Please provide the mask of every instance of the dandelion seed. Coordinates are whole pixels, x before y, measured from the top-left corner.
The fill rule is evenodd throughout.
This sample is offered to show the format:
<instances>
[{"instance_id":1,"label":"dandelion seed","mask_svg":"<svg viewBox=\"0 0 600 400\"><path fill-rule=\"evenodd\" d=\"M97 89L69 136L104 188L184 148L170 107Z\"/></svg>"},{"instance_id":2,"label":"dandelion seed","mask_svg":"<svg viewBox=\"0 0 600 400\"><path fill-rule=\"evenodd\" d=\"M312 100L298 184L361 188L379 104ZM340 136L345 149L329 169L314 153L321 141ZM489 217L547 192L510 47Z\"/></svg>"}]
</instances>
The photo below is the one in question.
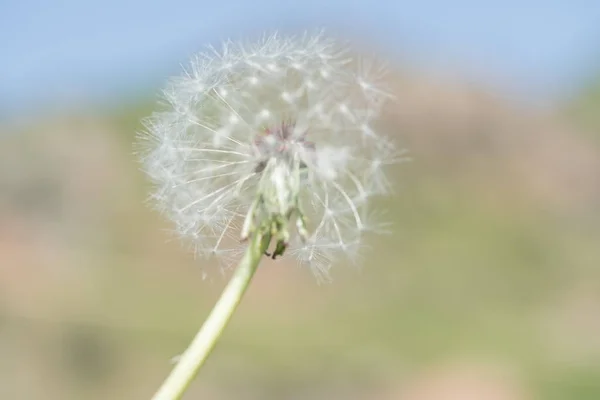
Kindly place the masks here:
<instances>
[{"instance_id":1,"label":"dandelion seed","mask_svg":"<svg viewBox=\"0 0 600 400\"><path fill-rule=\"evenodd\" d=\"M154 114L145 121L146 130L139 135L144 147L141 153L145 170L155 185L151 198L159 210L173 220L178 233L191 241L198 254L207 257L220 257L225 264L240 252L240 239L246 239L262 222L274 220L277 246L272 256L283 254L309 266L318 276L326 277L331 264L340 257L355 258L361 245L363 233L371 226L368 206L372 196L385 194L390 187L383 168L401 159L393 144L373 126L381 112L384 101L390 97L382 85L383 68L375 63L359 61L353 70L349 52L335 41L319 34L297 37L266 36L259 42L247 45L226 41L221 51L212 49L195 57L186 72L171 82L164 92L167 110Z\"/></svg>"}]
</instances>

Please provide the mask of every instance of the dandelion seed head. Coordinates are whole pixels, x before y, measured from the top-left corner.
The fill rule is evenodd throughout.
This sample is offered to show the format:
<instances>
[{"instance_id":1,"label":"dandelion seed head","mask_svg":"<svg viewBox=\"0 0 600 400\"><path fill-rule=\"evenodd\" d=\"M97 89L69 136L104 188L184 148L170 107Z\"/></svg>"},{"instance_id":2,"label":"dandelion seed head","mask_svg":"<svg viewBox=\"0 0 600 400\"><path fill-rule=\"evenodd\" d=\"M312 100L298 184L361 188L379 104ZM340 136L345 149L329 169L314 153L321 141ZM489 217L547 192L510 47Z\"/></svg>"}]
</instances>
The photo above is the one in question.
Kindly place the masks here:
<instances>
[{"instance_id":1,"label":"dandelion seed head","mask_svg":"<svg viewBox=\"0 0 600 400\"><path fill-rule=\"evenodd\" d=\"M288 250L286 254L309 266L319 276L324 277L332 263L341 257L355 258L369 225L365 208L373 196L387 193L390 187L384 167L398 161L399 151L374 127L384 102L391 97L383 84L384 68L377 63L353 59L344 46L319 33L292 37L270 35L255 43L246 44L227 41L219 51L213 48L194 57L182 75L171 80L163 94L167 109L155 113L145 121L145 131L140 134L144 169L154 184L151 199L158 209L174 222L177 233L191 242L198 255L218 258L227 265L240 252L240 231L251 229L259 220L279 215L296 221L297 231L290 227L290 237L285 239Z\"/></svg>"}]
</instances>

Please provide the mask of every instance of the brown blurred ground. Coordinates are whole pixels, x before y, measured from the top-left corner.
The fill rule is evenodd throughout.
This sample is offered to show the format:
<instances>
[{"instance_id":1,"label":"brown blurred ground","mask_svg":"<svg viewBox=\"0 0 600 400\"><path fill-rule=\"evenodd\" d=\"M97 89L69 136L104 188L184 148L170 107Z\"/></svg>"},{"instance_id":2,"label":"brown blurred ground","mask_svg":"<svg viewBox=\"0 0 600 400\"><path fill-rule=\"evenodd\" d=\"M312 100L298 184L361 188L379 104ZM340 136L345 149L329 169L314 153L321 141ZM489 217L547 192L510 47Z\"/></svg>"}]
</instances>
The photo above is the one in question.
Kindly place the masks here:
<instances>
[{"instance_id":1,"label":"brown blurred ground","mask_svg":"<svg viewBox=\"0 0 600 400\"><path fill-rule=\"evenodd\" d=\"M223 340L187 398L471 400L600 399L600 128L592 123L580 124L579 113L540 111L499 98L482 89L410 73L393 81L399 101L390 107L383 127L393 132L414 160L394 170L397 194L381 204L395 224L394 235L373 239L362 270L340 266L333 271L334 284L318 287L309 272L284 263L265 263ZM171 367L169 360L185 347L226 282L216 267L201 265L168 234L169 224L143 205L147 188L130 147L139 118L150 109L142 107L114 115L64 115L33 122L22 128L4 128L0 150L0 399L147 399ZM209 270L209 280L202 281L202 269Z\"/></svg>"}]
</instances>

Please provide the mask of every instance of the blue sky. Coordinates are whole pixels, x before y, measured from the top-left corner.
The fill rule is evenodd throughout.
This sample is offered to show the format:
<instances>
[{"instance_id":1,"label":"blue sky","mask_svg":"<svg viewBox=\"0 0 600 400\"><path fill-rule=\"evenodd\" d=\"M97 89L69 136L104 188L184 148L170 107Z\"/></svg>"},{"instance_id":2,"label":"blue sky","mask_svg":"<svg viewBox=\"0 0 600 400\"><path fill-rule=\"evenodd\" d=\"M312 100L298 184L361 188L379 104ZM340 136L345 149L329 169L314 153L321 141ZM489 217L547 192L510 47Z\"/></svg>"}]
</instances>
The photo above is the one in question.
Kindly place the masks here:
<instances>
[{"instance_id":1,"label":"blue sky","mask_svg":"<svg viewBox=\"0 0 600 400\"><path fill-rule=\"evenodd\" d=\"M401 63L477 81L526 98L555 100L568 93L595 69L600 70L600 0L521 0L488 1L466 0L443 1L345 0L306 0L302 1L248 0L178 1L104 0L99 2L79 0L0 0L0 115L63 104L124 99L133 92L155 92L167 76L179 72L179 64L185 63L190 55L208 43L218 43L219 39L245 37L267 30L292 30L317 27L360 38Z\"/></svg>"}]
</instances>

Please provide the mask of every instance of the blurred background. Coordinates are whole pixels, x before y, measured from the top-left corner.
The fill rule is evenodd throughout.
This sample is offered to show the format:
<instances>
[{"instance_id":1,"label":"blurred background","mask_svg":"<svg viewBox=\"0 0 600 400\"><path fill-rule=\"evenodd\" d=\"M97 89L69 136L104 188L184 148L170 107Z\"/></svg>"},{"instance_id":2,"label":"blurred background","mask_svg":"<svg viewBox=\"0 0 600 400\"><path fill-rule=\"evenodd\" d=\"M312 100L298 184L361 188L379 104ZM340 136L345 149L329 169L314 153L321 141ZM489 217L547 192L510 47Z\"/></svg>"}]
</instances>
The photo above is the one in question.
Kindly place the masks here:
<instances>
[{"instance_id":1,"label":"blurred background","mask_svg":"<svg viewBox=\"0 0 600 400\"><path fill-rule=\"evenodd\" d=\"M178 73L194 52L224 39L252 38L266 30L292 32L320 27L390 61L393 71L388 82L399 100L390 105L382 122L414 159L392 171L397 193L381 203L394 223L394 234L372 239L363 268L334 267L332 284L318 286L309 271L284 262L265 262L217 349L188 394L186 399L561 400L600 400L600 3L591 1L513 0L480 2L473 0L407 2L378 0L139 1L5 0L0 2L0 393L0 399L148 399L171 368L170 360L186 347L227 281L215 266L198 261L169 234L170 225L145 205L148 188L131 148L141 118L155 109L156 96L167 77Z\"/></svg>"}]
</instances>

